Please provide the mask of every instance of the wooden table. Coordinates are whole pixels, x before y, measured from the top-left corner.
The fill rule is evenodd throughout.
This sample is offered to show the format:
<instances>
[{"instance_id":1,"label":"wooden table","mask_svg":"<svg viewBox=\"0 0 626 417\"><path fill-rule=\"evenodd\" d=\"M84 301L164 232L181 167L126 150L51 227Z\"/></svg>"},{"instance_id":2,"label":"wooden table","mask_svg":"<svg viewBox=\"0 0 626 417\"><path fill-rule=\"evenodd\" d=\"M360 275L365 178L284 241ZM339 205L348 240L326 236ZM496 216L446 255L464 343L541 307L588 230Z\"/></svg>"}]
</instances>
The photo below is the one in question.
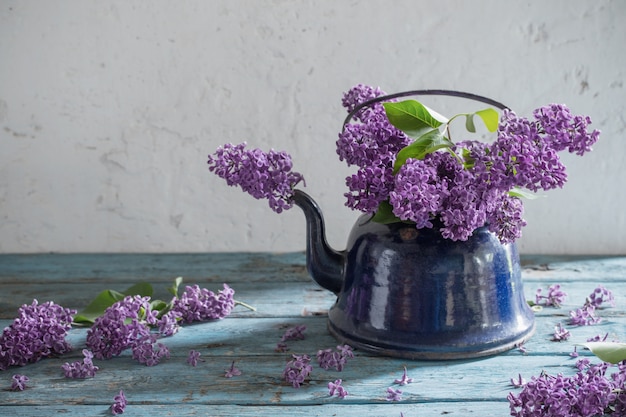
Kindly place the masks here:
<instances>
[{"instance_id":1,"label":"wooden table","mask_svg":"<svg viewBox=\"0 0 626 417\"><path fill-rule=\"evenodd\" d=\"M161 340L171 349L171 358L154 367L139 365L127 353L107 361L95 361L100 368L95 378L83 380L64 378L60 365L81 359L86 329L73 328L68 338L75 348L71 354L0 372L0 416L107 416L114 396L123 389L129 402L124 415L135 416L380 416L496 416L509 416L508 393L515 390L509 381L520 374L527 379L542 372L574 374L574 360L569 355L576 345L597 334L609 333L611 338L626 340L626 292L626 257L523 256L525 294L532 300L537 288L559 283L569 296L561 309L545 308L537 314L537 332L526 345L527 354L517 349L492 357L477 360L430 362L375 357L359 351L342 372L314 367L310 382L297 390L281 380L281 374L291 353L315 355L318 349L333 348L338 344L327 332L325 313L334 301L333 295L319 288L306 274L303 253L274 254L262 253L213 253L209 254L138 254L0 255L0 328L12 322L20 305L51 300L65 307L81 309L98 293L106 288L122 290L141 280L154 284L155 298L170 299L166 289L176 277L183 276L186 284L197 284L215 291L225 282L236 290L235 298L257 307L255 312L239 306L224 320L186 326L176 335ZM603 322L595 326L569 327L572 337L566 342L550 341L557 322L567 323L569 311L582 305L586 297L600 283L615 293L616 307L600 311ZM286 353L275 352L275 347L287 327L306 324L306 340L289 342L291 350ZM344 399L328 396L327 383L340 377L349 395ZM9 392L12 374L26 374L30 379L27 391ZM401 375L404 365L415 382L402 387L392 384ZM200 351L204 360L193 368L185 362L191 349ZM387 387L401 388L403 393L401 402L386 401ZM226 379L223 372L233 361L242 372L241 376Z\"/></svg>"}]
</instances>

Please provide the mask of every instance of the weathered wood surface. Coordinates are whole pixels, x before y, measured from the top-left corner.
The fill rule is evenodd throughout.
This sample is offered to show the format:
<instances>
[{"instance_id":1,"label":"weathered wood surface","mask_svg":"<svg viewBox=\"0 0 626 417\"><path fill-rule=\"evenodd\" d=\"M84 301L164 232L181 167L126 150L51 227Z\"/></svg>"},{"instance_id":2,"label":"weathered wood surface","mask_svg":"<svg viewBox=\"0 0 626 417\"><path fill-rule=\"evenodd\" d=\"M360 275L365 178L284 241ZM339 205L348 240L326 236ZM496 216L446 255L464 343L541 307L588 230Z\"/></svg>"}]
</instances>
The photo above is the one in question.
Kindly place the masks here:
<instances>
[{"instance_id":1,"label":"weathered wood surface","mask_svg":"<svg viewBox=\"0 0 626 417\"><path fill-rule=\"evenodd\" d=\"M217 291L225 281L236 290L236 298L258 307L254 312L238 307L224 320L187 326L174 336L161 340L171 349L171 358L154 367L145 367L133 361L128 353L108 361L95 361L101 369L93 380L65 379L59 366L79 359L87 329L72 329L69 339L75 348L71 354L0 372L0 415L23 416L47 415L96 416L107 414L114 395L123 388L129 401L125 415L156 416L388 416L505 416L509 414L507 394L515 390L508 381L519 374L528 379L544 370L551 373L574 373L574 360L568 357L576 345L597 334L609 334L611 339L626 340L626 257L523 257L526 298L532 299L537 288L559 282L569 296L561 309L545 308L537 314L537 332L526 345L527 354L514 350L493 357L476 360L439 362L415 361L377 357L359 351L342 372L323 370L314 366L310 382L297 390L280 379L285 362L292 353L315 355L318 349L333 347L338 343L327 333L325 313L335 300L332 294L322 290L306 275L303 254L228 254L117 255L0 255L0 327L4 328L12 321L19 306L36 298L41 302L51 300L66 307L81 309L100 291L109 288L121 290L139 281L152 282L158 298L169 299L166 289L176 276L183 276L188 284L198 284ZM603 323L594 326L568 327L573 336L566 342L550 341L554 327L559 321L566 325L569 311L582 305L586 296L600 283L615 293L617 307L600 310ZM306 340L289 342L290 352L278 353L273 349L286 328L299 324L306 324ZM386 402L386 391L401 374L404 365L415 382L404 387L401 402ZM327 382L342 378L350 396L342 400L328 396ZM22 392L7 391L14 372L30 376L29 389ZM201 351L203 361L193 368L185 362L190 349ZM223 378L224 371L234 361L244 374L231 379Z\"/></svg>"}]
</instances>

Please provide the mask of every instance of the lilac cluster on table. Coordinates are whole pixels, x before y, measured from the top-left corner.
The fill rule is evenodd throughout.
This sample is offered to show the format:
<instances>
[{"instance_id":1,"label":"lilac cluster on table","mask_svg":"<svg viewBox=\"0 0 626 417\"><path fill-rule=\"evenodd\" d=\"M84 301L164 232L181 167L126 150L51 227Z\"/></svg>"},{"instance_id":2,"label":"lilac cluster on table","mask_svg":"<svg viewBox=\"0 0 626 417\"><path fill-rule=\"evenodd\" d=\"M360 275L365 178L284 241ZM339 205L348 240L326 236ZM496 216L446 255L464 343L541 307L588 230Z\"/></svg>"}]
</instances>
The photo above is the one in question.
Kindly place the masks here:
<instances>
[{"instance_id":1,"label":"lilac cluster on table","mask_svg":"<svg viewBox=\"0 0 626 417\"><path fill-rule=\"evenodd\" d=\"M71 328L73 317L76 311L58 305L50 301L40 304L34 299L31 305L22 305L18 310L18 316L9 326L5 328L0 336L0 370L5 370L11 366L22 366L52 355L61 355L71 350L71 345L64 339Z\"/></svg>"},{"instance_id":2,"label":"lilac cluster on table","mask_svg":"<svg viewBox=\"0 0 626 417\"><path fill-rule=\"evenodd\" d=\"M123 414L128 403L127 399L123 391L121 389L119 393L114 398L114 402L111 406L110 409L112 414L115 415Z\"/></svg>"}]
</instances>

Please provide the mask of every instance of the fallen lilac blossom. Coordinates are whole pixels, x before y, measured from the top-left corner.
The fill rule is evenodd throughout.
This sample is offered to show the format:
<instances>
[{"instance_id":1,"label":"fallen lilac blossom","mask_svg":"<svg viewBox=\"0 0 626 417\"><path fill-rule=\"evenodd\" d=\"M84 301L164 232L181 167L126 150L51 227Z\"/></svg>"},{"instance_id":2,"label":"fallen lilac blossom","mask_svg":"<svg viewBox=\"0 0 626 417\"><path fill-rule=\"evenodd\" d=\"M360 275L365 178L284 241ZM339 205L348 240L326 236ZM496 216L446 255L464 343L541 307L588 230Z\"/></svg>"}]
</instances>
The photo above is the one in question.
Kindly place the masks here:
<instances>
[{"instance_id":1,"label":"fallen lilac blossom","mask_svg":"<svg viewBox=\"0 0 626 417\"><path fill-rule=\"evenodd\" d=\"M402 377L399 379L394 380L394 383L397 384L402 385L400 386L406 385L413 382L413 378L408 377L407 373L407 369L405 365Z\"/></svg>"},{"instance_id":2,"label":"fallen lilac blossom","mask_svg":"<svg viewBox=\"0 0 626 417\"><path fill-rule=\"evenodd\" d=\"M29 377L26 376L21 374L16 374L12 376L11 390L14 391L22 391L26 389L26 383L29 382Z\"/></svg>"},{"instance_id":3,"label":"fallen lilac blossom","mask_svg":"<svg viewBox=\"0 0 626 417\"><path fill-rule=\"evenodd\" d=\"M342 385L342 379L338 379L333 382L328 382L329 395L333 397L336 393L338 397L342 399L345 398L348 394L348 393Z\"/></svg>"},{"instance_id":4,"label":"fallen lilac blossom","mask_svg":"<svg viewBox=\"0 0 626 417\"><path fill-rule=\"evenodd\" d=\"M296 355L292 355L292 360L288 361L285 367L282 375L284 380L289 383L291 383L294 388L298 388L305 382L312 370L310 363L311 358L307 355Z\"/></svg>"},{"instance_id":5,"label":"fallen lilac blossom","mask_svg":"<svg viewBox=\"0 0 626 417\"><path fill-rule=\"evenodd\" d=\"M121 390L120 389L118 396L117 394L114 398L114 402L111 406L110 409L112 414L115 415L123 414L128 403L125 395L123 391Z\"/></svg>"},{"instance_id":6,"label":"fallen lilac blossom","mask_svg":"<svg viewBox=\"0 0 626 417\"><path fill-rule=\"evenodd\" d=\"M99 367L94 365L92 360L94 356L92 352L87 349L83 349L82 353L84 357L82 361L78 361L71 363L66 362L62 367L64 374L66 378L77 378L82 379L95 377L96 372L99 370Z\"/></svg>"},{"instance_id":7,"label":"fallen lilac blossom","mask_svg":"<svg viewBox=\"0 0 626 417\"><path fill-rule=\"evenodd\" d=\"M232 377L241 375L242 373L239 369L235 367L235 363L234 360L231 364L231 365L226 371L225 369L225 373L224 377L228 378L232 378Z\"/></svg>"}]
</instances>

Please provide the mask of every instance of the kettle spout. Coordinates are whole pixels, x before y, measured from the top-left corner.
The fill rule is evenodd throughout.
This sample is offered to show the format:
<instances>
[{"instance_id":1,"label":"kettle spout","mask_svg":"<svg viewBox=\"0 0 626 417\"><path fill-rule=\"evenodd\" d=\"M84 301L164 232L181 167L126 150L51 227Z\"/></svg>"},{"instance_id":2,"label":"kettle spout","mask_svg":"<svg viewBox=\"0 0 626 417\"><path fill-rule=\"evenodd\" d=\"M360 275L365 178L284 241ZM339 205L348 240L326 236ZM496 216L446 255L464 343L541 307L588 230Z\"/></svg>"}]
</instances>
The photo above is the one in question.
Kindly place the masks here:
<instances>
[{"instance_id":1,"label":"kettle spout","mask_svg":"<svg viewBox=\"0 0 626 417\"><path fill-rule=\"evenodd\" d=\"M307 269L312 278L322 287L336 294L340 293L342 286L342 276L344 260L344 253L336 251L329 246L326 240L324 222L322 213L318 205L308 194L296 189L293 198L294 203L303 210L306 219L307 235L306 257Z\"/></svg>"}]
</instances>

